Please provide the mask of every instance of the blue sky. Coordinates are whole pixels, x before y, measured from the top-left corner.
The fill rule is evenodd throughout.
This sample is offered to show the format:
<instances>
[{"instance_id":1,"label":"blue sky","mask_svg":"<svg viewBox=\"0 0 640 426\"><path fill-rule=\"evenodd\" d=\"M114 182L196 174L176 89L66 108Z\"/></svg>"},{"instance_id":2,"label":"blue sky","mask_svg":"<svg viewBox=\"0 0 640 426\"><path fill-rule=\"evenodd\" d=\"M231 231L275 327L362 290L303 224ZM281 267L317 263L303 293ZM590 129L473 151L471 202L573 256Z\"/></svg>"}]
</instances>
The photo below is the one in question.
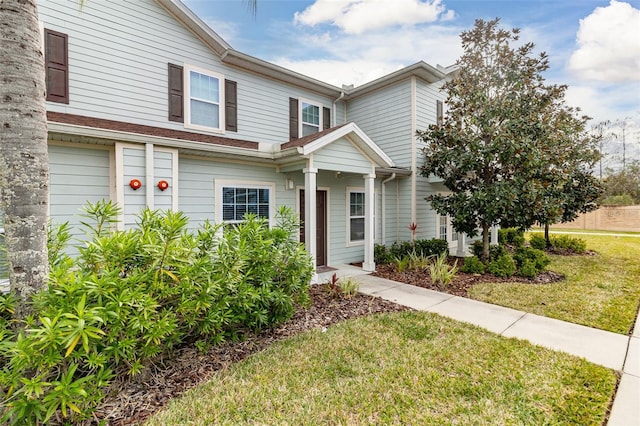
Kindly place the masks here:
<instances>
[{"instance_id":1,"label":"blue sky","mask_svg":"<svg viewBox=\"0 0 640 426\"><path fill-rule=\"evenodd\" d=\"M535 43L537 51L544 51L549 55L551 68L545 75L549 83L568 84L567 104L579 107L596 121L630 118L626 144L637 144L637 153L632 147L628 154L640 156L640 83L640 0L531 0L527 1L431 0L258 0L257 14L253 16L247 9L247 2L242 0L183 0L195 13L237 50L338 86L345 84L359 85L421 60L433 65L452 65L461 53L459 35L461 31L472 28L476 18L488 20L499 17L504 28L521 28L521 41Z\"/></svg>"}]
</instances>

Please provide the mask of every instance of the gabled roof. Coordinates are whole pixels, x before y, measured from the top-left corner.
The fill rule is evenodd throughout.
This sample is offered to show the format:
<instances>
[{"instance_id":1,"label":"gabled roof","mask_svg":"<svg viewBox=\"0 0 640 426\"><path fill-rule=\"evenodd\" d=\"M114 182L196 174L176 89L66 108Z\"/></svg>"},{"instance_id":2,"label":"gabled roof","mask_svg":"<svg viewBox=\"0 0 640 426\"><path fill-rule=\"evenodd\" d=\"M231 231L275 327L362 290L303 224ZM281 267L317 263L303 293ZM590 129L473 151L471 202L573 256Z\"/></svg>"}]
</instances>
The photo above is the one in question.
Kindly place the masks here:
<instances>
[{"instance_id":1,"label":"gabled roof","mask_svg":"<svg viewBox=\"0 0 640 426\"><path fill-rule=\"evenodd\" d=\"M341 138L345 138L354 145L379 167L390 168L395 166L393 160L377 145L353 122L351 122L290 142L281 145L281 151L291 150L295 148L300 155L306 156L322 149Z\"/></svg>"}]
</instances>

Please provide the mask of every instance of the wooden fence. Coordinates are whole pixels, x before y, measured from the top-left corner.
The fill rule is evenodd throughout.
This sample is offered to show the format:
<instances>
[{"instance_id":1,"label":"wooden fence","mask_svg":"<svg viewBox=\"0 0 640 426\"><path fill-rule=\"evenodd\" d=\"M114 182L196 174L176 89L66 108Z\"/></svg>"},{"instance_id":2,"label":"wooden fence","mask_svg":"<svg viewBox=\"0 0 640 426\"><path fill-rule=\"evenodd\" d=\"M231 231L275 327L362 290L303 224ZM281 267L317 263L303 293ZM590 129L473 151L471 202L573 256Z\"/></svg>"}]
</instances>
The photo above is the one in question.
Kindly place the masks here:
<instances>
[{"instance_id":1,"label":"wooden fence","mask_svg":"<svg viewBox=\"0 0 640 426\"><path fill-rule=\"evenodd\" d=\"M594 230L625 231L640 232L640 205L632 206L602 206L597 210L582 215L572 222L568 223L554 225L550 228L564 228Z\"/></svg>"}]
</instances>

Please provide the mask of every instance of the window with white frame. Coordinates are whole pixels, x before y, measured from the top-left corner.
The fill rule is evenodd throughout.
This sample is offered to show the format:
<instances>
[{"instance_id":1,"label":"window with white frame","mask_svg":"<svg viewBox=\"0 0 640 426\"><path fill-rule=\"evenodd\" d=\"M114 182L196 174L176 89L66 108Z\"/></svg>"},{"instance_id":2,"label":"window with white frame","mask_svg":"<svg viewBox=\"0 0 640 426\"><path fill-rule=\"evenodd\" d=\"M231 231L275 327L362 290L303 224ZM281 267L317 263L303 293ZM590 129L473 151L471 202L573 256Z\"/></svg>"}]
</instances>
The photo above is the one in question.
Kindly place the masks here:
<instances>
[{"instance_id":1,"label":"window with white frame","mask_svg":"<svg viewBox=\"0 0 640 426\"><path fill-rule=\"evenodd\" d=\"M223 121L224 105L223 92L221 86L224 81L224 76L214 72L189 66L186 66L186 79L187 97L186 104L187 108L186 121L185 125L188 127L198 128L206 130L221 130Z\"/></svg>"},{"instance_id":2,"label":"window with white frame","mask_svg":"<svg viewBox=\"0 0 640 426\"><path fill-rule=\"evenodd\" d=\"M449 240L448 235L448 218L447 216L439 215L438 224L438 238L444 240L448 241Z\"/></svg>"},{"instance_id":3,"label":"window with white frame","mask_svg":"<svg viewBox=\"0 0 640 426\"><path fill-rule=\"evenodd\" d=\"M270 183L252 182L222 181L216 181L216 222L222 222L231 224L244 222L245 214L251 214L264 219L271 223L273 216L273 212L275 189L274 185Z\"/></svg>"},{"instance_id":4,"label":"window with white frame","mask_svg":"<svg viewBox=\"0 0 640 426\"><path fill-rule=\"evenodd\" d=\"M348 220L348 230L349 242L351 243L364 241L365 226L365 193L361 190L350 190L348 193L349 211Z\"/></svg>"},{"instance_id":5,"label":"window with white frame","mask_svg":"<svg viewBox=\"0 0 640 426\"><path fill-rule=\"evenodd\" d=\"M301 115L300 113L301 118L300 122L301 128L301 133L302 137L316 133L320 131L322 127L321 106L316 104L311 103L307 101L302 100L300 101Z\"/></svg>"}]
</instances>

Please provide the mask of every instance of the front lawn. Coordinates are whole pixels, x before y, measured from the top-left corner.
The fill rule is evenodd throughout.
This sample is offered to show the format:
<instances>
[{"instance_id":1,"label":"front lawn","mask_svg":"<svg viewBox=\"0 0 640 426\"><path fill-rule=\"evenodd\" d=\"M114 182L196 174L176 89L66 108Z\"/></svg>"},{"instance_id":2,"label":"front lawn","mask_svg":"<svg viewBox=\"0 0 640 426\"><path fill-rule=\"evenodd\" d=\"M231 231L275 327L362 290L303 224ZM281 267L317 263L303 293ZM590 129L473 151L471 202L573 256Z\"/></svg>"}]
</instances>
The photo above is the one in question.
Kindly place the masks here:
<instances>
[{"instance_id":1,"label":"front lawn","mask_svg":"<svg viewBox=\"0 0 640 426\"><path fill-rule=\"evenodd\" d=\"M473 286L468 293L471 298L536 314L623 334L628 334L633 326L640 301L640 238L630 237L591 235L575 235L587 241L587 249L597 251L596 255L565 256L551 255L552 261L547 269L565 274L566 280L560 282L538 285L519 283L484 283Z\"/></svg>"},{"instance_id":2,"label":"front lawn","mask_svg":"<svg viewBox=\"0 0 640 426\"><path fill-rule=\"evenodd\" d=\"M307 332L271 346L266 350L215 374L210 381L191 390L148 421L147 425L260 424L556 424L603 424L616 382L616 373L573 356L534 346L526 342L497 336L482 329L427 313L406 312L371 316L331 326L325 333L319 330Z\"/></svg>"}]
</instances>

